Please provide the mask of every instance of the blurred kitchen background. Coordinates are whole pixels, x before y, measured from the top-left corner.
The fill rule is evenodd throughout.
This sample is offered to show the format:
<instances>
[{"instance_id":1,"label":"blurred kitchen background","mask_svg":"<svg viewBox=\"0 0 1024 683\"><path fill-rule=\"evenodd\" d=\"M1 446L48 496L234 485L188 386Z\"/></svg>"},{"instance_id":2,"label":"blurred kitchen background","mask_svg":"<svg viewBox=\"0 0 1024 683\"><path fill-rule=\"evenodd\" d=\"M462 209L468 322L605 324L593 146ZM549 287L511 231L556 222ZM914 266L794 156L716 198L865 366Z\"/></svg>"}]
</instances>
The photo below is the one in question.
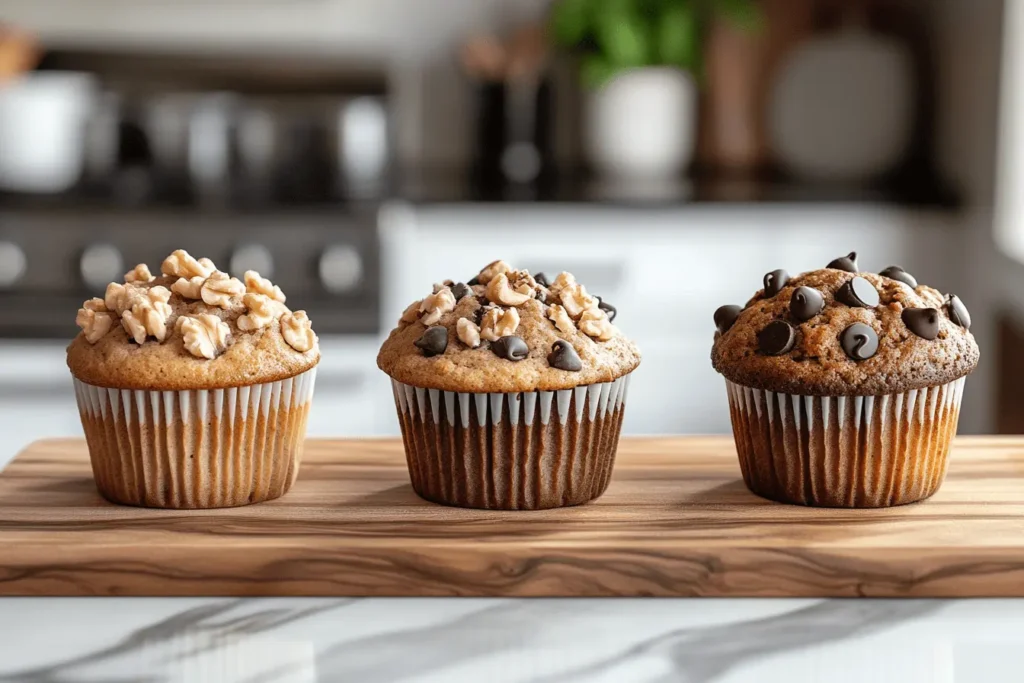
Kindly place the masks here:
<instances>
[{"instance_id":1,"label":"blurred kitchen background","mask_svg":"<svg viewBox=\"0 0 1024 683\"><path fill-rule=\"evenodd\" d=\"M962 432L1024 431L1024 2L988 0L304 0L0 0L0 404L0 464L33 438L81 433L63 353L80 303L142 260L152 267L177 246L238 271L253 267L283 287L292 306L309 310L324 351L309 432L313 435L390 435L398 432L389 384L375 366L376 349L406 304L446 277L466 279L495 257L547 274L568 269L620 310L616 322L644 351L625 420L627 433L728 433L724 385L709 365L713 310L723 303L742 303L775 267L800 273L855 249L865 270L900 264L922 282L959 295L970 308L984 360L969 383Z\"/></svg>"}]
</instances>

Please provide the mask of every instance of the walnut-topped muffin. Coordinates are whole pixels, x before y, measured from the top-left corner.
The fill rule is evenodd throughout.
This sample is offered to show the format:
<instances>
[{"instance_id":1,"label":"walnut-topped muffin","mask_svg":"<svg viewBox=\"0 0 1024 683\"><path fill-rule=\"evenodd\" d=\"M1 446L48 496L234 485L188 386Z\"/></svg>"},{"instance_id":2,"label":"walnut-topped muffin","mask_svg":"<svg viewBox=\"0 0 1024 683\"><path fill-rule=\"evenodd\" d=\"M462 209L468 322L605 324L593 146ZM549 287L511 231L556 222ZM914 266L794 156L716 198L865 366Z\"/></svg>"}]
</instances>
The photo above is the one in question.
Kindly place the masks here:
<instances>
[{"instance_id":1,"label":"walnut-topped muffin","mask_svg":"<svg viewBox=\"0 0 1024 683\"><path fill-rule=\"evenodd\" d=\"M281 496L295 479L319 354L318 341L305 312L288 309L283 291L254 270L245 273L242 281L218 269L212 261L177 250L163 261L158 276L142 263L106 288L104 297L86 301L75 318L82 331L69 347L67 362L74 379L99 491L111 501L154 507L218 507L250 503Z\"/></svg>"},{"instance_id":2,"label":"walnut-topped muffin","mask_svg":"<svg viewBox=\"0 0 1024 683\"><path fill-rule=\"evenodd\" d=\"M792 278L782 269L764 275L764 287L744 306L722 306L714 314L716 330L711 363L727 380L735 436L745 480L752 491L776 500L826 506L875 507L910 502L930 496L937 490L945 473L950 440L955 433L965 377L978 365L979 349L970 331L970 315L960 298L923 285L897 265L876 274L859 271L855 252L832 261L827 267Z\"/></svg>"},{"instance_id":3,"label":"walnut-topped muffin","mask_svg":"<svg viewBox=\"0 0 1024 683\"><path fill-rule=\"evenodd\" d=\"M424 298L409 305L379 352L377 365L392 378L414 489L427 499L460 506L511 509L552 507L582 503L597 497L607 485L621 422L628 376L641 363L638 349L613 325L617 309L590 292L567 271L549 280L542 274L533 275L499 260L489 264L466 282L447 280L434 286ZM537 442L527 435L542 429Z\"/></svg>"}]
</instances>

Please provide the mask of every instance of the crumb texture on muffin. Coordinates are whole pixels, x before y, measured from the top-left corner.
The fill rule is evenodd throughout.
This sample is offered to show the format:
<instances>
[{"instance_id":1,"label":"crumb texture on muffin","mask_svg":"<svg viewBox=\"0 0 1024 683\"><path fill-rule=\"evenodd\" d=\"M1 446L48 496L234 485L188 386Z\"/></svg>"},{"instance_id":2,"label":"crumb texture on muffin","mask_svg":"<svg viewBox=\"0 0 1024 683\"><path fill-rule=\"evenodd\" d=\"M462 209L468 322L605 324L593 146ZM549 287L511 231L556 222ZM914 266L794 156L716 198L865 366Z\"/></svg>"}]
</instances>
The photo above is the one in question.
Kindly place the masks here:
<instances>
[{"instance_id":1,"label":"crumb texture on muffin","mask_svg":"<svg viewBox=\"0 0 1024 683\"><path fill-rule=\"evenodd\" d=\"M173 391L224 388L280 381L307 371L319 362L318 340L304 311L293 312L284 305L285 297L280 289L254 271L245 272L244 282L220 270L207 258L197 259L180 249L163 261L160 275L153 275L145 263L126 273L124 283L110 283L103 297L86 301L75 319L82 330L68 348L67 363L74 377L93 386L133 390Z\"/></svg>"},{"instance_id":2,"label":"crumb texture on muffin","mask_svg":"<svg viewBox=\"0 0 1024 683\"><path fill-rule=\"evenodd\" d=\"M465 283L448 280L434 285L432 293L409 306L379 352L377 365L395 380L412 386L460 392L516 392L567 389L582 385L612 381L634 370L641 363L638 349L612 323L616 309L592 295L570 273L561 273L550 282L540 273L535 277L525 270L516 270L503 261L494 261Z\"/></svg>"},{"instance_id":3,"label":"crumb texture on muffin","mask_svg":"<svg viewBox=\"0 0 1024 683\"><path fill-rule=\"evenodd\" d=\"M971 373L979 361L979 349L969 330L971 320L962 302L953 295L944 296L932 287L917 284L915 279L896 265L884 270L882 275L857 271L855 254L833 261L828 267L791 278L783 271L774 271L765 276L766 285L742 308L722 306L715 314L717 330L711 356L714 369L738 385L769 391L810 396L886 395L945 384Z\"/></svg>"}]
</instances>

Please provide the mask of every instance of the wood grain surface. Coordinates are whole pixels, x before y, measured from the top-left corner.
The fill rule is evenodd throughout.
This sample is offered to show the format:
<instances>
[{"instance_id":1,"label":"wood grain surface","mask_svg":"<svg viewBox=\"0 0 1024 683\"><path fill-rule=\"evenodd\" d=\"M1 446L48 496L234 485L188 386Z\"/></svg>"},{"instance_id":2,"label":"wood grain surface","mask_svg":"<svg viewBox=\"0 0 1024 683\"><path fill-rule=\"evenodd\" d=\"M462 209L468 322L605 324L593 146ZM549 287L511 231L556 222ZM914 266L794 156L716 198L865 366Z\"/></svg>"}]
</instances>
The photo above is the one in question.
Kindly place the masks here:
<instances>
[{"instance_id":1,"label":"wood grain surface","mask_svg":"<svg viewBox=\"0 0 1024 683\"><path fill-rule=\"evenodd\" d=\"M96 494L83 441L44 441L31 446L0 474L0 595L46 595L583 596L1024 596L1024 438L960 438L956 443L946 484L932 500L898 508L871 510L815 509L774 504L751 495L742 484L732 440L724 437L623 439L612 483L603 498L582 507L531 512L493 512L440 507L419 499L411 489L398 441L309 441L298 484L280 500L243 508L201 511L144 510L110 505Z\"/></svg>"}]
</instances>

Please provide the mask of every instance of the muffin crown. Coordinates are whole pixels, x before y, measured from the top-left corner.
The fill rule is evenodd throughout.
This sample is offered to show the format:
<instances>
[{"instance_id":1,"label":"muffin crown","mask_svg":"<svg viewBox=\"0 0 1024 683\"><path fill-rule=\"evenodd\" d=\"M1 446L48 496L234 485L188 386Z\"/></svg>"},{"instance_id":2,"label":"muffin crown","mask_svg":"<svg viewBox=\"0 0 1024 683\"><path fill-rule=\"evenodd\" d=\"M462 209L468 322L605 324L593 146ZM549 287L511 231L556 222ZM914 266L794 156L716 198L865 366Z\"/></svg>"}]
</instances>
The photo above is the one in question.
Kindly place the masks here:
<instances>
[{"instance_id":1,"label":"muffin crown","mask_svg":"<svg viewBox=\"0 0 1024 683\"><path fill-rule=\"evenodd\" d=\"M921 285L900 267L892 266L877 274L858 271L855 252L831 261L828 267L790 278L785 271L777 270L765 275L765 286L744 307L722 306L715 313L715 339L711 355L714 368L735 384L781 393L816 396L885 395L945 384L968 374L978 365L979 349L969 330L970 316L962 301L953 294L945 296L931 287Z\"/></svg>"},{"instance_id":2,"label":"muffin crown","mask_svg":"<svg viewBox=\"0 0 1024 683\"><path fill-rule=\"evenodd\" d=\"M281 289L254 271L246 272L242 281L220 270L207 258L197 259L180 249L163 261L160 276L153 275L145 263L126 273L124 283L110 283L103 297L85 301L75 320L83 330L68 348L68 366L75 377L89 385L132 390L187 390L223 388L271 382L297 375L315 366L319 360L318 340L304 311L292 312L284 303L286 299Z\"/></svg>"},{"instance_id":3,"label":"muffin crown","mask_svg":"<svg viewBox=\"0 0 1024 683\"><path fill-rule=\"evenodd\" d=\"M613 324L616 309L592 294L569 273L563 272L549 282L543 274L514 269L503 261L493 261L465 283L451 281L435 284L431 293L408 307L380 350L377 361L379 368L398 381L413 386L460 392L514 392L569 389L581 385L612 381L634 370L641 360L638 350Z\"/></svg>"}]
</instances>

